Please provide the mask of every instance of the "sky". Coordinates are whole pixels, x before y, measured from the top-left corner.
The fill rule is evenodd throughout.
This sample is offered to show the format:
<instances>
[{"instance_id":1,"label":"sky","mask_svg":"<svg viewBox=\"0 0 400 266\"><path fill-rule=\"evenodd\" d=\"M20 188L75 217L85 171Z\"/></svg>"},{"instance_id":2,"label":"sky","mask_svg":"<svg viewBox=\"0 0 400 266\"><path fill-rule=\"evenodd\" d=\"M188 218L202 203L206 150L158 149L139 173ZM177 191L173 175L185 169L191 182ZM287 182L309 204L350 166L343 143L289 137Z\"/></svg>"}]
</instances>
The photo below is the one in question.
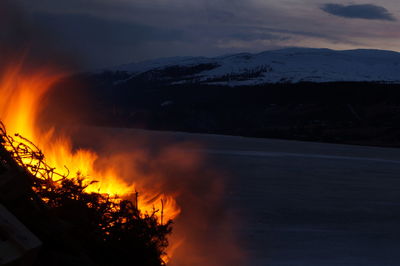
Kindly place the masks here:
<instances>
[{"instance_id":1,"label":"sky","mask_svg":"<svg viewBox=\"0 0 400 266\"><path fill-rule=\"evenodd\" d=\"M400 7L397 0L383 0L374 2L365 0L342 1L334 0L56 0L16 0L29 18L56 36L60 44L73 51L88 68L97 68L163 57L180 56L214 56L240 52L256 52L287 47L309 47L339 49L371 48L400 51Z\"/></svg>"}]
</instances>

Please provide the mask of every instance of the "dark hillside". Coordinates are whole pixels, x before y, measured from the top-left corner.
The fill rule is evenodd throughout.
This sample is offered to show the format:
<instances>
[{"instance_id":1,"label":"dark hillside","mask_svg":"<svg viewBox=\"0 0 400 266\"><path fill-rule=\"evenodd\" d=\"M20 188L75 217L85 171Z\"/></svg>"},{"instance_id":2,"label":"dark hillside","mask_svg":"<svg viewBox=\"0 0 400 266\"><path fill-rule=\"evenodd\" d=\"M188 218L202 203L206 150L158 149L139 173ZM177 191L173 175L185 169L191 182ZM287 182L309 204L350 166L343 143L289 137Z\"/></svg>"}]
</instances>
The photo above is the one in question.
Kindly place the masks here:
<instances>
[{"instance_id":1,"label":"dark hillside","mask_svg":"<svg viewBox=\"0 0 400 266\"><path fill-rule=\"evenodd\" d=\"M276 138L371 145L400 146L400 104L397 103L400 98L400 84L357 82L313 83L288 83L235 87L199 84L167 85L161 81L126 80L118 82L126 77L123 72L84 76L85 83L91 85L84 87L86 94L95 99L95 103L91 108L91 114L86 122L93 125L120 127L133 127L149 129L223 134L270 138Z\"/></svg>"}]
</instances>

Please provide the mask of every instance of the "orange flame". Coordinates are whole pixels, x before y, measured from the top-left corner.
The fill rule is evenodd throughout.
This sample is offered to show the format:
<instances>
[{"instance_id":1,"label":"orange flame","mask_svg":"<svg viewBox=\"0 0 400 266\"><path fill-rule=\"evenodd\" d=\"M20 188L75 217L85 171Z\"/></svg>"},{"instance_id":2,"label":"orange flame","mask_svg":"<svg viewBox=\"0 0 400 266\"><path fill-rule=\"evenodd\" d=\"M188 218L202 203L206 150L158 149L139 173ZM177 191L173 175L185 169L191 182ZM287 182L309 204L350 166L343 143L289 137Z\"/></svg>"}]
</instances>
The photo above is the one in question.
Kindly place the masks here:
<instances>
[{"instance_id":1,"label":"orange flame","mask_svg":"<svg viewBox=\"0 0 400 266\"><path fill-rule=\"evenodd\" d=\"M83 176L90 179L93 178L99 182L92 185L87 188L87 192L93 192L106 193L112 195L118 195L125 198L133 195L137 190L140 194L138 205L139 209L144 213L150 213L154 210L163 210L163 221L173 219L180 213L180 209L177 204L173 195L167 195L163 193L144 191L134 183L128 183L124 180L118 177L116 169L112 167L108 167L105 169L99 169L95 167L95 162L99 159L99 155L92 151L83 149L73 150L71 140L67 137L54 134L54 130L49 130L45 132L38 127L37 122L43 99L45 95L53 85L66 75L49 69L42 69L31 72L24 71L22 63L18 63L5 69L0 75L0 118L5 124L10 134L20 134L34 143L42 150L46 157L46 161L50 166L55 167L60 174L74 176L78 172ZM158 215L160 220L162 215Z\"/></svg>"}]
</instances>

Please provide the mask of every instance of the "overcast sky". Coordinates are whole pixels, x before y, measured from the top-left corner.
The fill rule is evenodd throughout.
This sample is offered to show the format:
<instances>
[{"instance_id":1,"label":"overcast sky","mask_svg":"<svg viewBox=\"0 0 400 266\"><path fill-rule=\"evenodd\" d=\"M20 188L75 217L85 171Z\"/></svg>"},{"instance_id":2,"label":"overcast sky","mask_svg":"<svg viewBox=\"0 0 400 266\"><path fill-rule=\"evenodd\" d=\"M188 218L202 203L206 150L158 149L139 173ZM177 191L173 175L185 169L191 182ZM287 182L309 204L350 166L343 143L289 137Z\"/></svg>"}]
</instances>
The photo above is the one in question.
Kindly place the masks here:
<instances>
[{"instance_id":1,"label":"overcast sky","mask_svg":"<svg viewBox=\"0 0 400 266\"><path fill-rule=\"evenodd\" d=\"M366 1L362 0L345 1L325 0L55 0L18 0L23 8L29 16L57 35L65 46L74 51L91 67L100 67L162 57L189 55L200 55L211 56L243 51L254 52L285 47L320 47L338 49L371 48L400 51L400 7L397 0Z\"/></svg>"}]
</instances>

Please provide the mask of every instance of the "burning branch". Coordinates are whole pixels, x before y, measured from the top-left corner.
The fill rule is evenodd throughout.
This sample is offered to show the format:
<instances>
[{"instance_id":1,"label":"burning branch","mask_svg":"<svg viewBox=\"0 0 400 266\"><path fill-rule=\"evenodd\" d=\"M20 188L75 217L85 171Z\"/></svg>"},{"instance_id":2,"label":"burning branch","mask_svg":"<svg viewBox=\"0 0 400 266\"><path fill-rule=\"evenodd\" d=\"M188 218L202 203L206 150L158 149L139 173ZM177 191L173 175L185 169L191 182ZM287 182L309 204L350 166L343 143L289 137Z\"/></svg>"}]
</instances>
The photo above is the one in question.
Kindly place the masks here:
<instances>
[{"instance_id":1,"label":"burning branch","mask_svg":"<svg viewBox=\"0 0 400 266\"><path fill-rule=\"evenodd\" d=\"M162 200L161 219L157 217L158 210L154 209L152 213L142 213L138 206L138 193L133 201L121 199L117 196L92 192L87 193L85 189L97 181L87 181L79 172L73 177L61 174L54 168L47 164L43 152L33 143L27 139L17 134L13 136L8 135L4 124L0 121L0 160L8 165L16 165L24 174L29 181L32 189L37 198L31 198L31 200L38 200L45 211L50 214L69 223L72 229L70 229L78 241L82 242L86 250L91 250L95 247L105 253L95 252L99 257L93 259L101 265L115 265L136 253L137 265L166 265L162 258L166 256L165 250L168 245L167 235L171 233L171 220L165 223L163 222L164 204ZM109 256L110 252L115 254Z\"/></svg>"}]
</instances>

